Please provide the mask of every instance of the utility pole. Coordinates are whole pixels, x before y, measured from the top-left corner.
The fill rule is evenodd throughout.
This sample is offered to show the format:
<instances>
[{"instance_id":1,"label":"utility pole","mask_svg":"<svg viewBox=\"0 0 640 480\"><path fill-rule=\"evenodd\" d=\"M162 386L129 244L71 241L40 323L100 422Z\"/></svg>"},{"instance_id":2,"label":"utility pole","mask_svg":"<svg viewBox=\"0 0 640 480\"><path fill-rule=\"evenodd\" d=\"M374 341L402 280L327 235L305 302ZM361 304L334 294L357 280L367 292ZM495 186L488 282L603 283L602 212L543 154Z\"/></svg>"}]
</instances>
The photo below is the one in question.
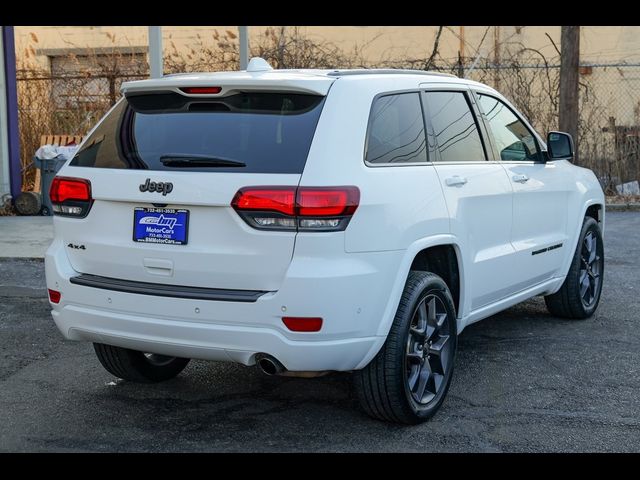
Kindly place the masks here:
<instances>
[{"instance_id":1,"label":"utility pole","mask_svg":"<svg viewBox=\"0 0 640 480\"><path fill-rule=\"evenodd\" d=\"M162 37L162 30L160 26L148 26L149 44L149 58L151 78L160 78L163 74L163 60Z\"/></svg>"},{"instance_id":2,"label":"utility pole","mask_svg":"<svg viewBox=\"0 0 640 480\"><path fill-rule=\"evenodd\" d=\"M494 87L499 90L500 87L500 65L501 61L500 48L500 26L494 26L494 64L495 68L494 73Z\"/></svg>"},{"instance_id":3,"label":"utility pole","mask_svg":"<svg viewBox=\"0 0 640 480\"><path fill-rule=\"evenodd\" d=\"M239 34L239 56L240 70L246 70L248 65L249 57L248 31L248 26L238 26Z\"/></svg>"},{"instance_id":4,"label":"utility pole","mask_svg":"<svg viewBox=\"0 0 640 480\"><path fill-rule=\"evenodd\" d=\"M465 47L465 31L464 26L459 26L459 39L458 62L458 78L464 78L464 69Z\"/></svg>"},{"instance_id":5,"label":"utility pole","mask_svg":"<svg viewBox=\"0 0 640 480\"><path fill-rule=\"evenodd\" d=\"M570 134L574 140L575 155L574 160L577 164L579 108L579 56L580 26L561 26L561 56L560 79L559 114L559 129Z\"/></svg>"}]
</instances>

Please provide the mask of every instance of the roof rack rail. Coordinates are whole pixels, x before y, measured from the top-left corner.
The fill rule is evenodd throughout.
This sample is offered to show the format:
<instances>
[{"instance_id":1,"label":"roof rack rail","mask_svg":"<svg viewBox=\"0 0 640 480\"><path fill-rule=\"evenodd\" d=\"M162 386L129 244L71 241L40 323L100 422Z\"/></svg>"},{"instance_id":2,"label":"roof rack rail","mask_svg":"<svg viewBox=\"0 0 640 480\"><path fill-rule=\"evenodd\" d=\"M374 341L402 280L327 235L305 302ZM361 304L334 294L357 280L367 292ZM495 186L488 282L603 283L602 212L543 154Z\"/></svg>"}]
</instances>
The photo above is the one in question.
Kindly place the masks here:
<instances>
[{"instance_id":1,"label":"roof rack rail","mask_svg":"<svg viewBox=\"0 0 640 480\"><path fill-rule=\"evenodd\" d=\"M337 69L327 73L327 75L332 76L364 75L369 74L402 74L425 75L448 77L459 78L455 75L441 72L404 69L349 69L341 70Z\"/></svg>"}]
</instances>

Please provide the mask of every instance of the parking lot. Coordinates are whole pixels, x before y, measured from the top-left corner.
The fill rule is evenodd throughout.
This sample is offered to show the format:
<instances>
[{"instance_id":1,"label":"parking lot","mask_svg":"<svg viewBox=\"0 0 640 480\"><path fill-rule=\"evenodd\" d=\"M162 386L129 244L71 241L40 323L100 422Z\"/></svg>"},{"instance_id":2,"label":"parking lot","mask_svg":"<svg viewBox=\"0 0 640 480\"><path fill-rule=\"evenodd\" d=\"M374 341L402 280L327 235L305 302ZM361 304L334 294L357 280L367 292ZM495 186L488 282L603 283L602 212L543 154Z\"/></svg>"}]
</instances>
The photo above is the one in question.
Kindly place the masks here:
<instances>
[{"instance_id":1,"label":"parking lot","mask_svg":"<svg viewBox=\"0 0 640 480\"><path fill-rule=\"evenodd\" d=\"M640 297L640 213L616 212L607 214L605 280L602 300L596 316L585 321L568 321L548 316L542 299L534 299L467 328L461 336L452 387L442 409L428 424L405 428L372 420L360 412L350 390L350 375L346 373L315 379L267 377L254 367L194 360L178 378L161 384L141 385L118 381L99 366L91 345L64 341L50 318L42 261L0 258L0 451L403 451L422 452L445 451L640 451L640 334L638 329Z\"/></svg>"}]
</instances>

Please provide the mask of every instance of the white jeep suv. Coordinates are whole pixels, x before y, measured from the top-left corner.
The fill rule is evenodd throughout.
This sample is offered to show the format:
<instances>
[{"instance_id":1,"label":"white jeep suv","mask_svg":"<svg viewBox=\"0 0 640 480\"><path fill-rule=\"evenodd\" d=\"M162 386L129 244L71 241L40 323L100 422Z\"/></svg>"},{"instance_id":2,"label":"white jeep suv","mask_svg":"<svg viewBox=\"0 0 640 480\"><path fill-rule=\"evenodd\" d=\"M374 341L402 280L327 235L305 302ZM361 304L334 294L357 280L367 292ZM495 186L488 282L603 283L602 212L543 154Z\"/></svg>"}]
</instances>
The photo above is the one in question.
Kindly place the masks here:
<instances>
[{"instance_id":1,"label":"white jeep suv","mask_svg":"<svg viewBox=\"0 0 640 480\"><path fill-rule=\"evenodd\" d=\"M466 326L534 296L543 295L551 314L580 320L594 314L602 289L604 196L592 171L572 165L573 144L569 135L552 131L545 142L503 96L486 85L444 74L395 70L272 70L262 59L253 59L247 71L177 75L122 84L124 96L86 137L74 158L63 167L50 188L56 236L46 255L46 277L54 321L66 339L93 342L100 363L115 376L131 381L154 382L175 377L192 358L258 365L265 373L312 376L332 371L351 371L363 409L375 418L414 424L430 418L442 403L452 379L457 336Z\"/></svg>"}]
</instances>

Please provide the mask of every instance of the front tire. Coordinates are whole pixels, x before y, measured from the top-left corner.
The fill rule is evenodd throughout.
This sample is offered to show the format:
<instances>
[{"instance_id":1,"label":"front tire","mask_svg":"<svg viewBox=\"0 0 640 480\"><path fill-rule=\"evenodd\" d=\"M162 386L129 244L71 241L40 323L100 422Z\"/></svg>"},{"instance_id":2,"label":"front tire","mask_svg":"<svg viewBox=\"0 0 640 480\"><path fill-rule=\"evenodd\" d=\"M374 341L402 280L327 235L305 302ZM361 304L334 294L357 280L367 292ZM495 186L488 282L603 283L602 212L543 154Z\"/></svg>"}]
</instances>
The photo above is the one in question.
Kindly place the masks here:
<instances>
[{"instance_id":1,"label":"front tire","mask_svg":"<svg viewBox=\"0 0 640 480\"><path fill-rule=\"evenodd\" d=\"M434 415L443 402L451 382L457 341L457 331L455 307L451 294L445 282L433 273L412 271L409 275L395 318L385 343L374 359L362 370L355 372L355 387L360 403L367 414L375 418L391 422L413 424L424 422Z\"/></svg>"},{"instance_id":2,"label":"front tire","mask_svg":"<svg viewBox=\"0 0 640 480\"><path fill-rule=\"evenodd\" d=\"M597 309L601 294L604 269L604 247L600 228L596 220L590 217L585 217L579 239L569 271L562 286L558 292L544 297L547 308L551 314L559 317L571 319L585 319L591 317Z\"/></svg>"},{"instance_id":3,"label":"front tire","mask_svg":"<svg viewBox=\"0 0 640 480\"><path fill-rule=\"evenodd\" d=\"M155 383L171 379L178 375L186 366L190 359L167 356L142 352L104 344L94 343L94 349L100 362L105 369L116 377L133 382L146 383Z\"/></svg>"}]
</instances>

